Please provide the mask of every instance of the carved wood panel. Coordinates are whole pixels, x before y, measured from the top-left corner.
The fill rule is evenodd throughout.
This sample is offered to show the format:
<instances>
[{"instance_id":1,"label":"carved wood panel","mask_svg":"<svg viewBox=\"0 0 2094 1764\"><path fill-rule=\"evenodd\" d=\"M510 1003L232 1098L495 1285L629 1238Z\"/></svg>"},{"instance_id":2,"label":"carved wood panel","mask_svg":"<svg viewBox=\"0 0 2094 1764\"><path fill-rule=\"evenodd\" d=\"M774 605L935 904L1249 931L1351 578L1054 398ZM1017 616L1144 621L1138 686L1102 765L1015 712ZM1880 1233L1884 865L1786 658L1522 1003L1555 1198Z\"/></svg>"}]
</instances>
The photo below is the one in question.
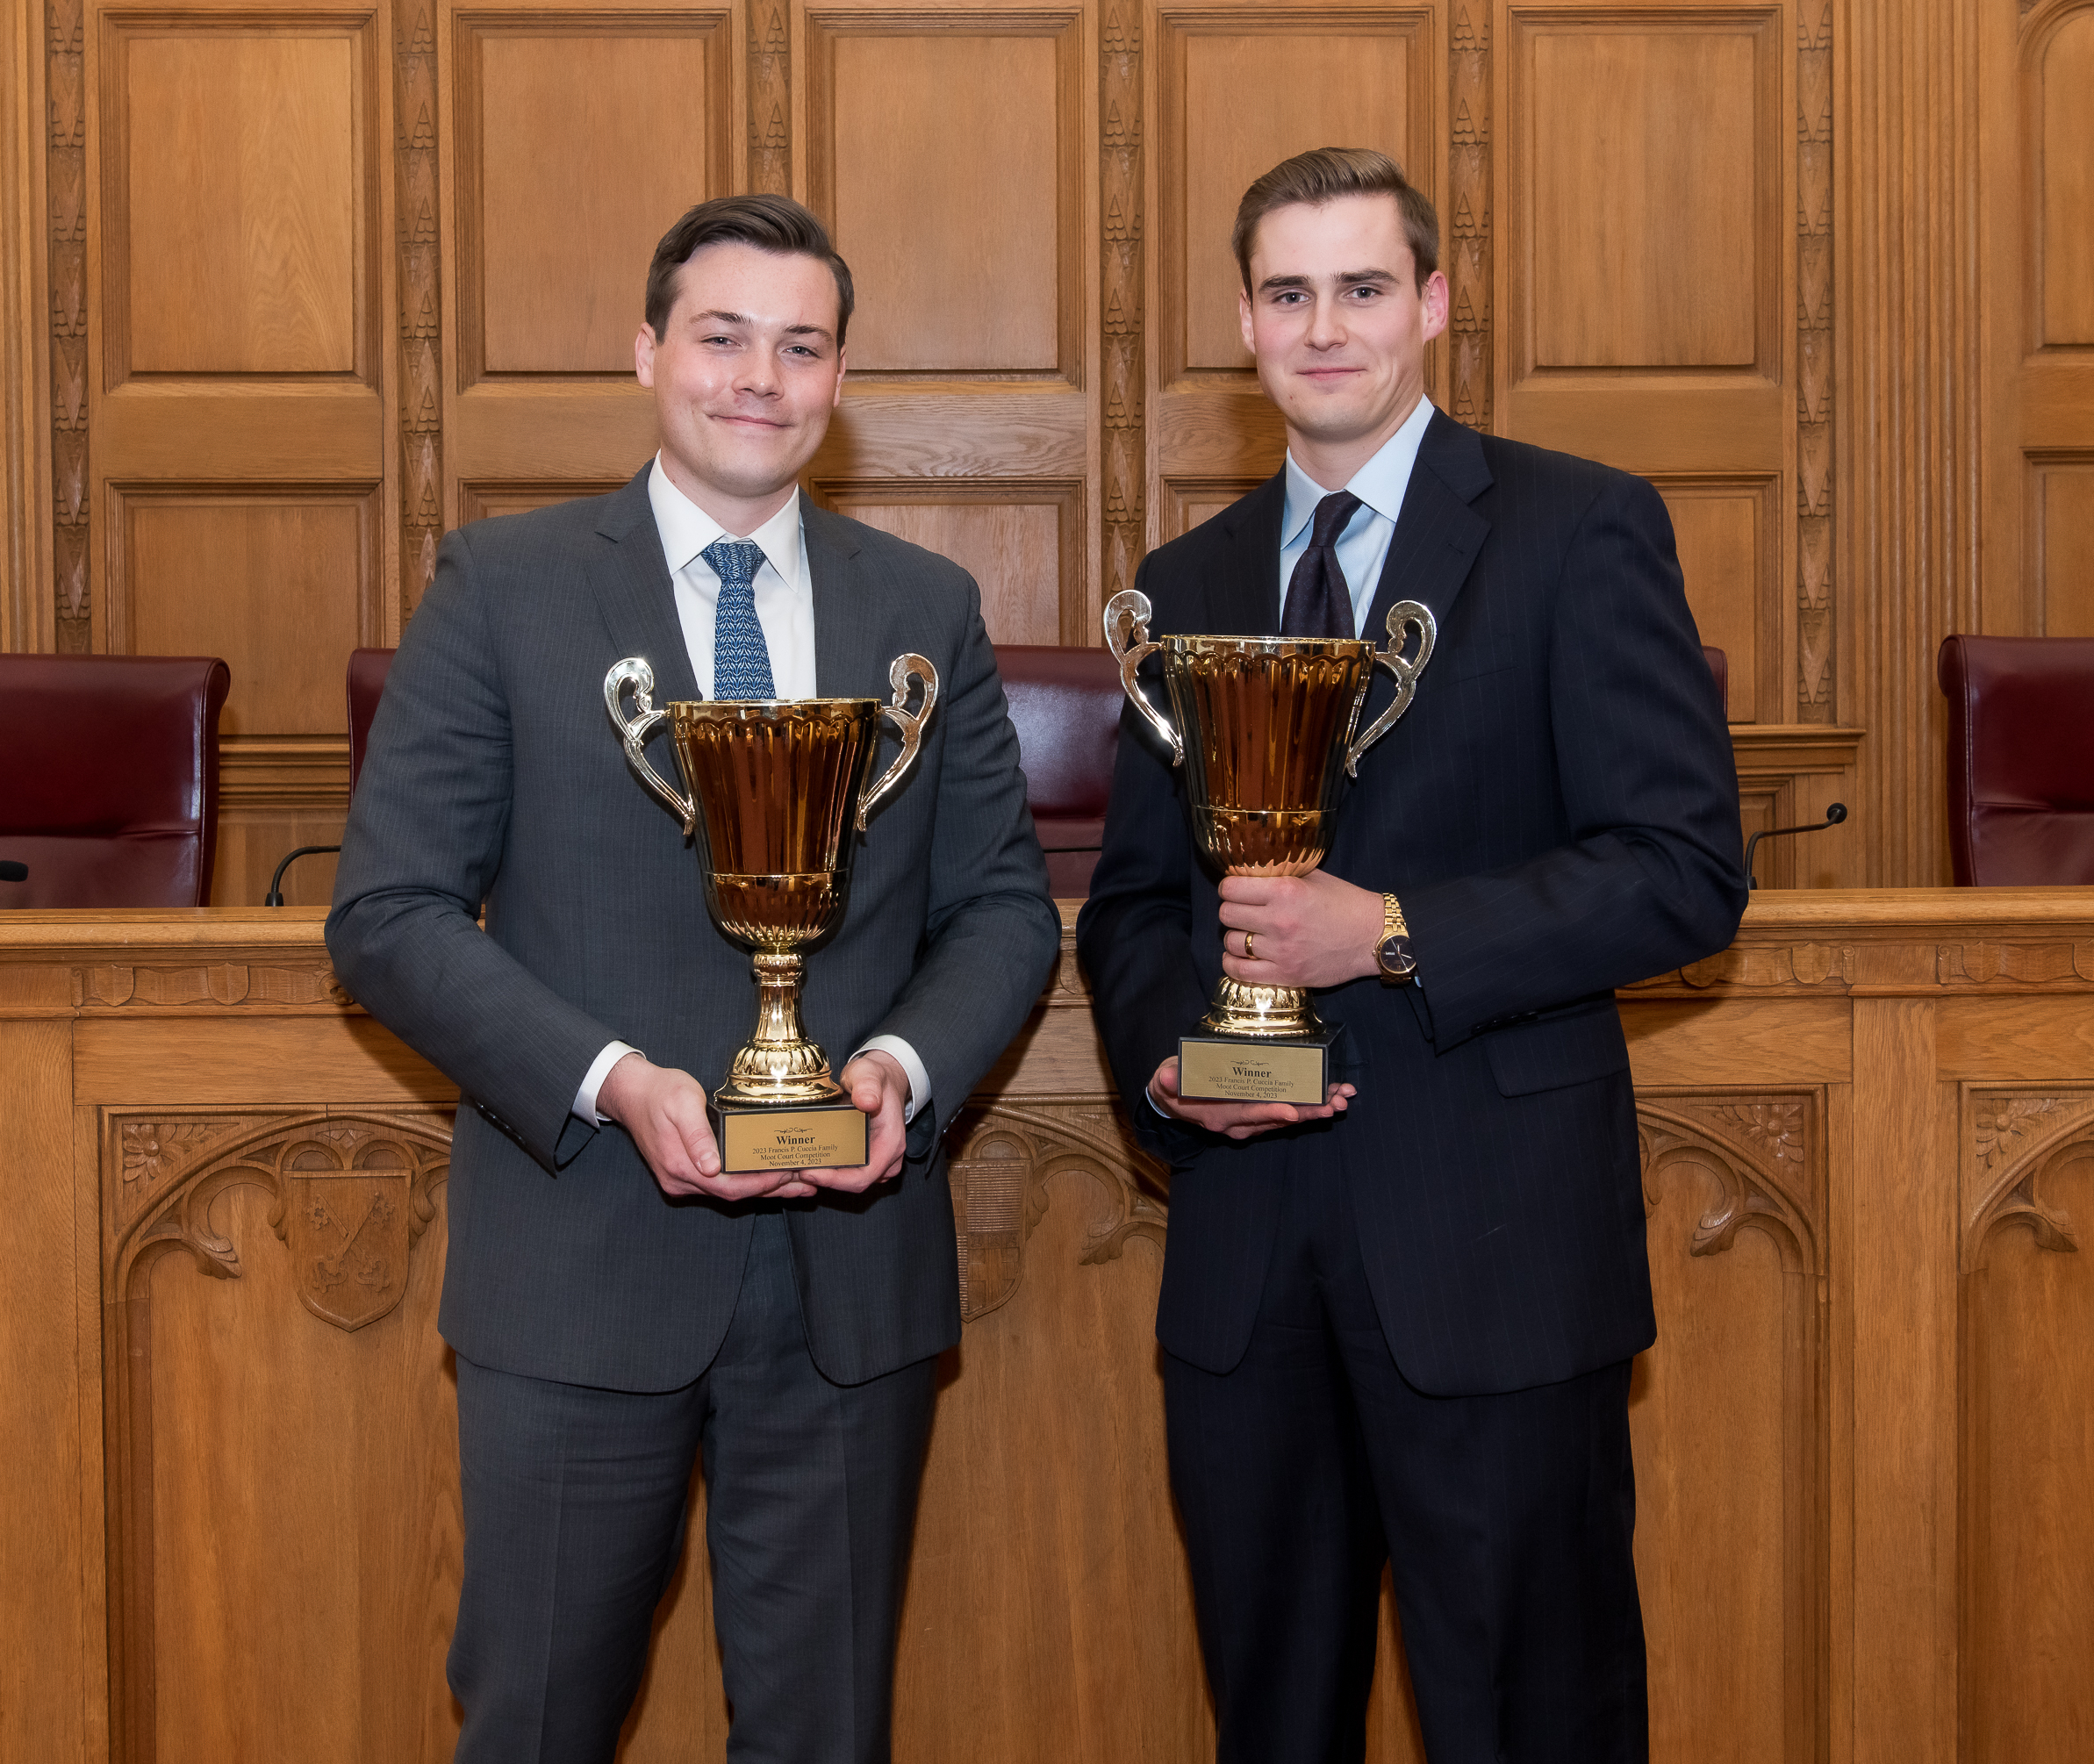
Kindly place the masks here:
<instances>
[{"instance_id":1,"label":"carved wood panel","mask_svg":"<svg viewBox=\"0 0 2094 1764\"><path fill-rule=\"evenodd\" d=\"M428 1637L448 1628L455 1595L456 1495L443 1467L456 1450L446 1352L433 1330L442 1243L417 1248L435 1223L449 1157L449 1110L244 1112L180 1108L100 1111L112 1736L126 1764L222 1757L293 1757L317 1761L433 1754L452 1737L448 1710L426 1694ZM298 1687L297 1696L250 1697L242 1687L257 1681ZM398 1605L383 1626L369 1613Z\"/></svg>"},{"instance_id":2,"label":"carved wood panel","mask_svg":"<svg viewBox=\"0 0 2094 1764\"><path fill-rule=\"evenodd\" d=\"M1827 1714L1825 1479L1828 1474L1825 1094L1814 1087L1788 1092L1639 1090L1638 1108L1659 1340L1638 1362L1631 1401L1639 1476L1637 1554L1650 1658L1653 1755L1809 1763L1821 1755Z\"/></svg>"},{"instance_id":3,"label":"carved wood panel","mask_svg":"<svg viewBox=\"0 0 2094 1764\"><path fill-rule=\"evenodd\" d=\"M2060 1764L2083 1755L2094 1739L2079 1669L2082 1639L2094 1626L2094 1588L2083 1567L2094 1555L2094 1528L2083 1497L2094 1468L2094 1280L2081 1238L2094 1206L2094 1089L2083 1086L1965 1086L1961 1091L1959 1151L1962 1167L1959 1301L1962 1387L1960 1678L1968 1756L1976 1764Z\"/></svg>"}]
</instances>

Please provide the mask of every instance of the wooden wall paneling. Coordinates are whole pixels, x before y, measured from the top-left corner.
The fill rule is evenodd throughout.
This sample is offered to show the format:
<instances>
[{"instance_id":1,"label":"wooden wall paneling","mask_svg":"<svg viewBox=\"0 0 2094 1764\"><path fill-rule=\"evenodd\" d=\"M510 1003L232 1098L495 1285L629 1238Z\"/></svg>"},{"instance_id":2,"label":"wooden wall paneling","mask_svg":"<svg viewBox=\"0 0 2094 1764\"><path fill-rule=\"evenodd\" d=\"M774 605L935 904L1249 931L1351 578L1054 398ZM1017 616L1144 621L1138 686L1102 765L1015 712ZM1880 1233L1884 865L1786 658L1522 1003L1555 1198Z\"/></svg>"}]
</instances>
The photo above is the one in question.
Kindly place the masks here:
<instances>
[{"instance_id":1,"label":"wooden wall paneling","mask_svg":"<svg viewBox=\"0 0 2094 1764\"><path fill-rule=\"evenodd\" d=\"M392 112L376 16L367 11L270 6L125 11L97 4L84 16L82 41L94 43L85 118L82 363L86 408L64 465L77 468L96 542L84 556L93 645L124 653L215 653L230 663L234 685L221 726L224 827L212 893L217 902L258 900L283 851L338 835L348 771L342 683L349 649L397 634L380 581L391 552L386 419L393 398L380 364L393 303L383 244L394 202L380 147ZM92 474L79 450L92 421ZM70 491L55 505L62 532Z\"/></svg>"},{"instance_id":2,"label":"wooden wall paneling","mask_svg":"<svg viewBox=\"0 0 2094 1764\"><path fill-rule=\"evenodd\" d=\"M978 483L855 479L841 483L811 480L809 489L822 505L943 555L972 571L981 591L983 616L993 642L1082 645L1094 640L1083 623L1081 597L1067 591L1084 577L1079 553L1086 530L1084 486L1079 479L1036 481L998 479Z\"/></svg>"},{"instance_id":3,"label":"wooden wall paneling","mask_svg":"<svg viewBox=\"0 0 2094 1764\"><path fill-rule=\"evenodd\" d=\"M101 297L104 386L112 390L140 375L375 377L376 290L370 225L376 194L369 138L375 32L296 15L214 20L171 14L159 20L108 20L104 32L104 247Z\"/></svg>"},{"instance_id":4,"label":"wooden wall paneling","mask_svg":"<svg viewBox=\"0 0 2094 1764\"><path fill-rule=\"evenodd\" d=\"M1131 584L1149 541L1148 354L1145 227L1151 211L1145 168L1144 121L1149 111L1144 60L1145 0L1098 0L1100 45L1099 76L1100 164L1097 217L1102 364L1099 606Z\"/></svg>"},{"instance_id":5,"label":"wooden wall paneling","mask_svg":"<svg viewBox=\"0 0 2094 1764\"><path fill-rule=\"evenodd\" d=\"M430 1696L426 1661L454 1617L459 1525L455 1487L427 1488L428 1470L455 1457L455 1409L448 1353L433 1327L444 1246L439 1201L448 1164L448 1113L312 1109L249 1114L181 1108L103 1110L104 1280L109 1365L110 1531L118 1604L111 1631L112 1691L120 1755L142 1764L239 1757L437 1759L455 1739L448 1698Z\"/></svg>"},{"instance_id":6,"label":"wooden wall paneling","mask_svg":"<svg viewBox=\"0 0 2094 1764\"><path fill-rule=\"evenodd\" d=\"M1492 248L1492 0L1454 0L1450 38L1450 141L1446 193L1441 213L1443 264L1450 284L1449 362L1446 410L1459 420L1488 434L1494 427L1494 401L1492 338L1494 257Z\"/></svg>"},{"instance_id":7,"label":"wooden wall paneling","mask_svg":"<svg viewBox=\"0 0 2094 1764\"><path fill-rule=\"evenodd\" d=\"M1829 726L1841 721L1838 665L1839 636L1835 500L1837 368L1836 224L1839 212L1835 181L1834 0L1801 0L1796 11L1796 521L1793 627L1784 618L1781 678L1792 685L1795 722Z\"/></svg>"},{"instance_id":8,"label":"wooden wall paneling","mask_svg":"<svg viewBox=\"0 0 2094 1764\"><path fill-rule=\"evenodd\" d=\"M2094 1624L2094 1530L2083 1494L2094 1466L2094 1290L2078 1225L2094 1208L2094 1090L2059 1083L2008 1089L1961 1085L1961 1368L1966 1395L1962 1442L1962 1621L1959 1653L1966 1756L1975 1764L2061 1764L2094 1751L2094 1727L2073 1670Z\"/></svg>"},{"instance_id":9,"label":"wooden wall paneling","mask_svg":"<svg viewBox=\"0 0 2094 1764\"><path fill-rule=\"evenodd\" d=\"M47 157L57 119L46 100L47 32L42 11L18 6L0 22L0 652L53 648L54 605L48 572L50 552L49 312L45 272L49 221L45 200ZM68 133L83 124L75 86L64 125Z\"/></svg>"},{"instance_id":10,"label":"wooden wall paneling","mask_svg":"<svg viewBox=\"0 0 2094 1764\"><path fill-rule=\"evenodd\" d=\"M1085 241L1101 167L1098 12L1083 7L800 7L794 10L792 165L803 198L828 222L857 283L844 400L808 476L826 500L853 512L885 507L886 523L937 543L944 534L1001 583L985 600L994 639L1090 642L1101 600L1101 353L1123 359L1125 343L1107 339L1099 310L1101 263ZM1032 559L1052 540L1058 567L1043 572ZM916 494L911 479L961 480Z\"/></svg>"},{"instance_id":11,"label":"wooden wall paneling","mask_svg":"<svg viewBox=\"0 0 2094 1764\"><path fill-rule=\"evenodd\" d=\"M396 0L392 17L391 304L396 370L389 388L395 457L385 551L389 584L382 643L392 647L432 579L437 546L444 528L445 283L442 219L452 209L444 188L438 141L449 126L448 104L442 93L438 45L439 0Z\"/></svg>"},{"instance_id":12,"label":"wooden wall paneling","mask_svg":"<svg viewBox=\"0 0 2094 1764\"><path fill-rule=\"evenodd\" d=\"M1503 321L1493 338L1496 428L1517 437L1604 460L1651 478L1671 507L1689 596L1704 638L1730 656L1730 720L1774 727L1830 721L1832 337L1830 19L1805 0L1791 45L1782 6L1680 6L1630 0L1623 4L1518 4L1507 9L1494 83L1506 151L1492 163L1501 215L1494 277ZM1746 823L1774 824L1775 795L1746 785Z\"/></svg>"},{"instance_id":13,"label":"wooden wall paneling","mask_svg":"<svg viewBox=\"0 0 2094 1764\"><path fill-rule=\"evenodd\" d=\"M94 1689L83 1667L92 1656L97 1535L82 1520L78 1490L100 1442L83 1437L75 1385L94 1358L77 1335L76 1208L71 1184L70 1025L47 1019L0 1022L0 1118L8 1122L9 1208L18 1245L0 1259L0 1366L5 1366L8 1399L0 1411L0 1453L18 1486L0 1526L0 1754L22 1759L72 1759L86 1753Z\"/></svg>"},{"instance_id":14,"label":"wooden wall paneling","mask_svg":"<svg viewBox=\"0 0 2094 1764\"><path fill-rule=\"evenodd\" d=\"M606 494L620 488L627 479L620 477L590 481L541 482L492 481L485 482L462 481L460 484L460 523L463 524L496 516L525 512L568 500Z\"/></svg>"},{"instance_id":15,"label":"wooden wall paneling","mask_svg":"<svg viewBox=\"0 0 2094 1764\"><path fill-rule=\"evenodd\" d=\"M1803 725L1735 725L1731 731L1739 783L1744 834L1819 822L1835 800L1849 807L1851 818L1835 828L1761 843L1753 867L1761 888L1854 887L1868 869L1867 828L1851 814L1858 797L1861 731Z\"/></svg>"},{"instance_id":16,"label":"wooden wall paneling","mask_svg":"<svg viewBox=\"0 0 2094 1764\"><path fill-rule=\"evenodd\" d=\"M1637 1566L1651 1661L1651 1724L1653 1756L1812 1764L1828 1727L1823 1671L1826 1417L1825 1094L1821 1091L1679 1091L1645 1086L1639 1090L1639 1121L1660 1339L1637 1362L1630 1407L1638 1456Z\"/></svg>"},{"instance_id":17,"label":"wooden wall paneling","mask_svg":"<svg viewBox=\"0 0 2094 1764\"><path fill-rule=\"evenodd\" d=\"M1955 1578L1938 1567L1955 1560L1957 1514L1941 1495L1953 1486L1956 1459L1954 1276L1939 1266L1934 1245L1954 1242L1956 1197L1933 1176L1954 1160L1956 1098L1936 1082L1936 1007L1930 1000L1910 997L1857 997L1854 1001L1854 1199L1848 1238L1854 1316L1853 1406L1854 1580L1852 1603L1854 1764L1951 1764L1957 1756Z\"/></svg>"},{"instance_id":18,"label":"wooden wall paneling","mask_svg":"<svg viewBox=\"0 0 2094 1764\"><path fill-rule=\"evenodd\" d=\"M52 635L58 652L85 653L92 648L89 446L91 404L88 361L88 320L90 243L88 154L95 103L86 78L86 0L51 0L47 15L45 108L47 111L46 275L48 295L49 447L52 480Z\"/></svg>"},{"instance_id":19,"label":"wooden wall paneling","mask_svg":"<svg viewBox=\"0 0 2094 1764\"><path fill-rule=\"evenodd\" d=\"M346 674L349 651L377 635L379 591L376 577L377 496L376 485L154 485L112 482L104 487L109 504L108 613L111 648L124 653L216 655L227 661L233 680L220 721L220 736L347 735Z\"/></svg>"},{"instance_id":20,"label":"wooden wall paneling","mask_svg":"<svg viewBox=\"0 0 2094 1764\"><path fill-rule=\"evenodd\" d=\"M1988 178L1989 271L2019 287L2019 313L2011 298L1997 300L1992 388L2006 404L1987 444L1987 464L1995 481L1987 512L2023 543L2019 559L1987 543L1984 605L1987 628L2051 635L2094 635L2094 263L2082 220L2094 193L2094 132L2083 98L2094 72L2094 9L2079 0L2022 8L2018 41L1997 59L2013 63L2015 77L1988 89L2011 104L2019 130L1996 124L1985 133L1994 162Z\"/></svg>"},{"instance_id":21,"label":"wooden wall paneling","mask_svg":"<svg viewBox=\"0 0 2094 1764\"><path fill-rule=\"evenodd\" d=\"M1851 122L1842 162L1847 169L1839 289L1847 341L1842 347L1840 505L1856 512L1839 530L1845 578L1857 599L1844 679L1852 685L1853 721L1868 728L1861 814L1869 830L1870 883L1883 886L1947 883L1945 713L1935 675L1935 654L1943 635L1979 628L1980 243L1977 223L1980 10L1956 0L1930 0L1888 10L1849 1L1840 11L1845 50L1839 99Z\"/></svg>"},{"instance_id":22,"label":"wooden wall paneling","mask_svg":"<svg viewBox=\"0 0 2094 1764\"><path fill-rule=\"evenodd\" d=\"M439 83L450 108L433 138L440 190L441 335L437 338L442 523L448 527L498 505L538 506L545 485L617 486L641 467L657 444L651 397L632 376L631 341L643 319L646 268L660 236L694 202L742 188L749 161L745 87L751 17L737 6L701 10L576 4L479 8L440 0L435 12Z\"/></svg>"},{"instance_id":23,"label":"wooden wall paneling","mask_svg":"<svg viewBox=\"0 0 2094 1764\"><path fill-rule=\"evenodd\" d=\"M1682 476L1653 472L1650 477L1666 500L1673 522L1688 598L1703 642L1725 650L1728 680L1727 720L1735 724L1778 720L1782 701L1781 552L1779 476L1769 474L1734 477Z\"/></svg>"},{"instance_id":24,"label":"wooden wall paneling","mask_svg":"<svg viewBox=\"0 0 2094 1764\"><path fill-rule=\"evenodd\" d=\"M1148 158L1158 248L1147 267L1148 311L1156 316L1149 342L1150 543L1160 542L1185 506L1183 487L1217 478L1255 484L1279 467L1285 451L1283 424L1259 389L1249 355L1241 347L1236 305L1241 279L1228 243L1237 202L1250 181L1284 157L1320 145L1380 145L1442 209L1443 264L1452 274L1461 267L1447 247L1447 20L1435 6L1294 4L1158 8L1154 13L1151 113L1156 118L1158 150ZM1428 348L1427 391L1444 407L1448 401L1445 347Z\"/></svg>"},{"instance_id":25,"label":"wooden wall paneling","mask_svg":"<svg viewBox=\"0 0 2094 1764\"><path fill-rule=\"evenodd\" d=\"M2028 455L2029 497L2027 568L2036 635L2094 637L2094 448L2074 453L2033 452ZM2094 438L2094 409L2089 410L2089 434Z\"/></svg>"},{"instance_id":26,"label":"wooden wall paneling","mask_svg":"<svg viewBox=\"0 0 2094 1764\"><path fill-rule=\"evenodd\" d=\"M587 375L628 381L649 261L660 235L685 207L728 187L734 106L729 13L459 12L457 28L455 98L460 391L493 376Z\"/></svg>"},{"instance_id":27,"label":"wooden wall paneling","mask_svg":"<svg viewBox=\"0 0 2094 1764\"><path fill-rule=\"evenodd\" d=\"M747 186L751 190L778 194L792 193L791 63L788 9L784 0L749 0L747 38Z\"/></svg>"}]
</instances>

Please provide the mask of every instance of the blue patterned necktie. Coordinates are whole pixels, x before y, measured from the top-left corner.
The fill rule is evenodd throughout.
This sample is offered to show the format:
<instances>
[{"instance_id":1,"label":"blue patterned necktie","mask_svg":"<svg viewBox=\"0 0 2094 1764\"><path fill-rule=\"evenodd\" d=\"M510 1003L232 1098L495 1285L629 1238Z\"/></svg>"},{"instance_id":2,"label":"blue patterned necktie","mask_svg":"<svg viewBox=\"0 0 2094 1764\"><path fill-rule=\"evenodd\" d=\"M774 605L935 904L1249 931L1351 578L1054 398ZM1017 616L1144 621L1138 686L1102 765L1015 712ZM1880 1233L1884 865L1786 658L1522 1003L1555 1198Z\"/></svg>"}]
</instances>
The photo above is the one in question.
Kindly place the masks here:
<instances>
[{"instance_id":1,"label":"blue patterned necktie","mask_svg":"<svg viewBox=\"0 0 2094 1764\"><path fill-rule=\"evenodd\" d=\"M753 580L764 557L759 547L751 541L722 538L704 549L699 555L719 577L720 589L716 606L713 696L715 700L772 699L776 696L769 654L755 608Z\"/></svg>"}]
</instances>

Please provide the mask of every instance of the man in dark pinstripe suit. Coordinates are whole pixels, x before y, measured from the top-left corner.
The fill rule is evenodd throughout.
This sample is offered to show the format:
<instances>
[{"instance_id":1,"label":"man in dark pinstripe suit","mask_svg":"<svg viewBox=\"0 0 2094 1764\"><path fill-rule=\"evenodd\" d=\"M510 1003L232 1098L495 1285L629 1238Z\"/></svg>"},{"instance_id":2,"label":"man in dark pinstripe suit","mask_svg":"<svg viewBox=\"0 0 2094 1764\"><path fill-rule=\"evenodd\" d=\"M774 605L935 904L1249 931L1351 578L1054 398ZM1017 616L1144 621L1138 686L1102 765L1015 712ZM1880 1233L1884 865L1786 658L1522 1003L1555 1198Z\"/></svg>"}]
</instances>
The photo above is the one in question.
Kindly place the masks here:
<instances>
[{"instance_id":1,"label":"man in dark pinstripe suit","mask_svg":"<svg viewBox=\"0 0 2094 1764\"><path fill-rule=\"evenodd\" d=\"M1237 226L1244 334L1289 435L1283 472L1143 564L1152 632L1375 635L1395 599L1423 600L1438 618L1438 643L1408 716L1362 761L1323 868L1304 878L1211 878L1194 858L1180 778L1131 712L1125 721L1103 851L1078 932L1111 1064L1143 1137L1173 1165L1171 1234L1159 1309L1172 1466L1221 1739L1228 1764L1361 1758L1382 1563L1390 1563L1424 1740L1434 1764L1642 1760L1647 1753L1644 1643L1633 1573L1629 1362L1654 1336L1628 1053L1611 989L1725 947L1746 901L1732 753L1686 601L1664 505L1644 481L1588 462L1473 433L1423 398L1423 349L1447 318L1432 208L1379 153L1324 148L1276 167L1246 193ZM1177 1094L1176 1039L1197 1020L1219 970L1246 982L1316 986L1320 1014L1344 1025L1328 1101L1319 1108L1189 1102Z\"/></svg>"}]
</instances>

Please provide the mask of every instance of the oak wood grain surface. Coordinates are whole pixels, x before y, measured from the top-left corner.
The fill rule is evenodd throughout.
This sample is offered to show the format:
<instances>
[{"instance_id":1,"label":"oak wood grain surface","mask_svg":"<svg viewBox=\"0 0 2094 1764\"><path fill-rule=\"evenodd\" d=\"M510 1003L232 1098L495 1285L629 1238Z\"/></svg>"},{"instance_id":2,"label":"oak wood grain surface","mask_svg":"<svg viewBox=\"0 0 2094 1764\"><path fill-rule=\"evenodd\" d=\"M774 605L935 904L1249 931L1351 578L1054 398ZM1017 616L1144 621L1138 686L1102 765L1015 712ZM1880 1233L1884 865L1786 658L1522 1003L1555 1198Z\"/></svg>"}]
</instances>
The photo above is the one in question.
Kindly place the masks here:
<instances>
[{"instance_id":1,"label":"oak wood grain surface","mask_svg":"<svg viewBox=\"0 0 2094 1764\"><path fill-rule=\"evenodd\" d=\"M1761 893L1725 955L1625 990L1660 1335L1631 1386L1654 1757L1760 1764L1922 1758L2069 1764L2087 1743L2079 1639L2094 1631L2094 1542L2081 1498L2094 1466L2094 1287L2079 1236L2094 1201L2094 890ZM441 1760L456 1720L441 1674L459 1560L452 1373L435 1327L452 1087L343 998L327 970L317 909L0 914L0 1125L8 1150L0 1275L0 1437L16 1496L0 1510L0 1755L54 1760ZM1199 1760L1212 1733L1165 1473L1152 1313L1170 1207L1167 1184L1126 1137L1104 1075L1072 944L1022 1036L954 1129L951 1167L967 1328L945 1363L905 1616L897 1700L897 1754L913 1760ZM720 1758L726 1732L702 1552L676 1577L623 1758ZM1372 1755L1421 1758L1392 1614L1385 1604Z\"/></svg>"}]
</instances>

